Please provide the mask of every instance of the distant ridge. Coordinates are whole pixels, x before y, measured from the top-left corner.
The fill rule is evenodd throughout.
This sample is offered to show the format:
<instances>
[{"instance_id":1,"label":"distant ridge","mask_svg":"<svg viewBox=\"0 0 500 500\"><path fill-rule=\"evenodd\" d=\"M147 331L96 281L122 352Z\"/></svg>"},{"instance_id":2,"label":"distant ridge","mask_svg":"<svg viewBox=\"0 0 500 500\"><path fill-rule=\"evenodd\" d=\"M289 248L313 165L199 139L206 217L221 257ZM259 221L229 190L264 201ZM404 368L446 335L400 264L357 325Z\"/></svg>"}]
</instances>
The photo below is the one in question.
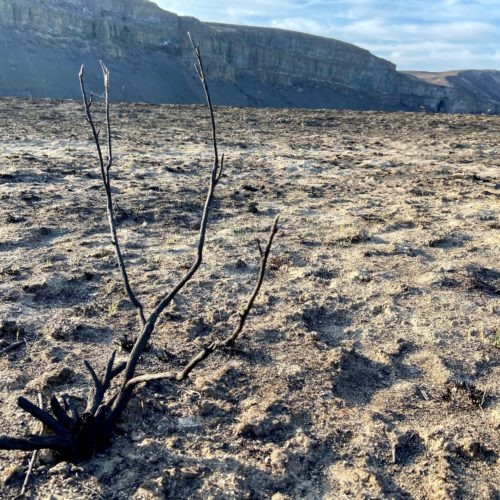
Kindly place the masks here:
<instances>
[{"instance_id":1,"label":"distant ridge","mask_svg":"<svg viewBox=\"0 0 500 500\"><path fill-rule=\"evenodd\" d=\"M410 71L405 73L431 84L458 89L464 93L468 93L475 98L493 102L500 102L500 71L490 70L455 70L457 71L437 72L424 72Z\"/></svg>"},{"instance_id":2,"label":"distant ridge","mask_svg":"<svg viewBox=\"0 0 500 500\"><path fill-rule=\"evenodd\" d=\"M224 105L274 107L343 108L366 110L419 110L451 112L500 114L500 71L462 71L439 74L396 71L395 65L351 44L331 39L283 30L200 22L194 18L178 16L160 9L154 2L143 0L0 0L0 96L59 98L78 98L79 92L76 76L80 64L85 62L90 85L98 87L98 59L104 59L113 73L112 96L118 100L189 104L201 102L200 91L194 76L192 53L186 35L189 29L202 47L216 103Z\"/></svg>"}]
</instances>

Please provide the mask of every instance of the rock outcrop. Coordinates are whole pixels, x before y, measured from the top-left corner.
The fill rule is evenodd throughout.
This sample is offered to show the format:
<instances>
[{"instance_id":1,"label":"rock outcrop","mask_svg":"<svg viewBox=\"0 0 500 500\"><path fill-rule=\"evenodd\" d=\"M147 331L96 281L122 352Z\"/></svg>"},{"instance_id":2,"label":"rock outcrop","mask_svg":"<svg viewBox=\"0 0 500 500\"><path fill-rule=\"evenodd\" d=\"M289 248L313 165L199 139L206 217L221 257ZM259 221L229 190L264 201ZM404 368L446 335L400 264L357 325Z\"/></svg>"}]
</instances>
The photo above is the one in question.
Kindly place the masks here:
<instances>
[{"instance_id":1,"label":"rock outcrop","mask_svg":"<svg viewBox=\"0 0 500 500\"><path fill-rule=\"evenodd\" d=\"M452 71L435 73L433 72L407 72L406 74L412 76L417 79L442 88L446 88L445 95L449 101L455 98L455 106L459 105L458 101L462 100L464 107L473 106L474 102L492 103L492 112L495 112L495 103L496 105L496 113L498 113L498 103L500 103L500 71L488 70L460 70L458 71ZM446 108L446 100L442 103Z\"/></svg>"},{"instance_id":2,"label":"rock outcrop","mask_svg":"<svg viewBox=\"0 0 500 500\"><path fill-rule=\"evenodd\" d=\"M190 31L202 47L216 103L241 106L306 107L399 110L418 110L481 113L500 113L499 90L485 91L481 72L473 72L475 76L468 79L468 85L439 84L417 75L397 72L395 65L353 45L331 39L282 30L207 23L167 12L147 0L13 0L0 0L0 96L74 98L80 96L76 76L81 62L86 64L90 86L98 87L98 60L103 59L111 69L113 80L113 98L122 100L179 103L200 103L200 90L194 74L192 52L185 32ZM498 86L500 72L489 72L488 77Z\"/></svg>"}]
</instances>

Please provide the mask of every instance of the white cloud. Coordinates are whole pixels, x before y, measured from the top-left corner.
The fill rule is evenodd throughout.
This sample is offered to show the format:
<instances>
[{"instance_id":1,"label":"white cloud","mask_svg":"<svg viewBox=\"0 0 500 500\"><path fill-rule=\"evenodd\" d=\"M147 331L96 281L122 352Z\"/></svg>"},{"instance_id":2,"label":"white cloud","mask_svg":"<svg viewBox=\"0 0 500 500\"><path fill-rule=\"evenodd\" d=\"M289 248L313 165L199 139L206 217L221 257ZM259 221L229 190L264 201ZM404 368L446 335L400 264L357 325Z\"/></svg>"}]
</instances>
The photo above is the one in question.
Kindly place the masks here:
<instances>
[{"instance_id":1,"label":"white cloud","mask_svg":"<svg viewBox=\"0 0 500 500\"><path fill-rule=\"evenodd\" d=\"M267 0L241 0L237 3L224 0L216 0L209 3L204 0L159 0L159 5L178 14L195 16L202 20L276 27L336 38L362 47L397 64L399 69L439 70L469 68L483 68L500 69L499 53L500 35L500 0L407 0L403 2L396 0L278 0L271 2Z\"/></svg>"},{"instance_id":2,"label":"white cloud","mask_svg":"<svg viewBox=\"0 0 500 500\"><path fill-rule=\"evenodd\" d=\"M323 24L312 19L296 18L284 18L280 19L272 19L269 26L277 28L284 29L301 32L316 34L316 35L331 36L330 34L331 28L323 25Z\"/></svg>"}]
</instances>

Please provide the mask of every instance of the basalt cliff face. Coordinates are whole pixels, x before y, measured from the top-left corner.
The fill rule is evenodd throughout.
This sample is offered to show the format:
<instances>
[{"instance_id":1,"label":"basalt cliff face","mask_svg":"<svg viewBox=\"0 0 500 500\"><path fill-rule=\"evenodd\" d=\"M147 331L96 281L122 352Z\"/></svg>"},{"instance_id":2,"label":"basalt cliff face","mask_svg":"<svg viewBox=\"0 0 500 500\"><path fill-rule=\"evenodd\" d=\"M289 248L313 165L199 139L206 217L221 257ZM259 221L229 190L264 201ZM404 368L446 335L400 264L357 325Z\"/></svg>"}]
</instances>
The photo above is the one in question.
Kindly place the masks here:
<instances>
[{"instance_id":1,"label":"basalt cliff face","mask_svg":"<svg viewBox=\"0 0 500 500\"><path fill-rule=\"evenodd\" d=\"M477 113L500 113L499 72L475 72L466 85L457 85L455 81L436 82L419 74L406 74L396 71L395 65L355 46L335 40L282 30L206 23L164 11L148 0L0 0L0 96L74 98L79 96L77 74L81 63L86 63L89 86L99 90L98 59L104 60L112 72L112 94L114 99L137 101L177 103L198 103L201 97L193 66L193 55L186 32L190 31L202 47L215 103L242 106L301 107L401 110L419 110Z\"/></svg>"}]
</instances>

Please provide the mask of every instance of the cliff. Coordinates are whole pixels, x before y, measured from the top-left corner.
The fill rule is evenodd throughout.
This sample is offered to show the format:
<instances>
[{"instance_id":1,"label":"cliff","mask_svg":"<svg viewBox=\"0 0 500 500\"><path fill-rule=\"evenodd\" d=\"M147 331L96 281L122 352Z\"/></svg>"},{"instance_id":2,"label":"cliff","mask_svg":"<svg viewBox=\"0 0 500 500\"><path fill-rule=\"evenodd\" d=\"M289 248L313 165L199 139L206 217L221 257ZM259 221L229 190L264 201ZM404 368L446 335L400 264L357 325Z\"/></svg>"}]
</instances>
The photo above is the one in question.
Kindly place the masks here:
<instances>
[{"instance_id":1,"label":"cliff","mask_svg":"<svg viewBox=\"0 0 500 500\"><path fill-rule=\"evenodd\" d=\"M446 88L448 92L452 92L459 93L462 97L471 101L480 101L494 103L500 103L500 71L488 70L458 70L460 71L437 72L407 72L408 75L433 85Z\"/></svg>"},{"instance_id":2,"label":"cliff","mask_svg":"<svg viewBox=\"0 0 500 500\"><path fill-rule=\"evenodd\" d=\"M436 111L500 113L499 92L484 92L481 87L482 77L478 71L475 81L468 80L470 86L444 85L410 74L399 73L393 64L355 46L336 40L282 30L205 23L164 11L148 0L18 0L0 0L0 95L65 98L80 97L76 74L81 63L85 62L90 85L98 88L98 60L103 59L111 69L113 81L112 92L115 99L137 101L181 103L200 102L201 95L193 68L193 58L186 32L190 30L202 47L215 103L242 106L303 107L331 107L361 109L409 110L424 109ZM500 72L494 72L497 84Z\"/></svg>"}]
</instances>

